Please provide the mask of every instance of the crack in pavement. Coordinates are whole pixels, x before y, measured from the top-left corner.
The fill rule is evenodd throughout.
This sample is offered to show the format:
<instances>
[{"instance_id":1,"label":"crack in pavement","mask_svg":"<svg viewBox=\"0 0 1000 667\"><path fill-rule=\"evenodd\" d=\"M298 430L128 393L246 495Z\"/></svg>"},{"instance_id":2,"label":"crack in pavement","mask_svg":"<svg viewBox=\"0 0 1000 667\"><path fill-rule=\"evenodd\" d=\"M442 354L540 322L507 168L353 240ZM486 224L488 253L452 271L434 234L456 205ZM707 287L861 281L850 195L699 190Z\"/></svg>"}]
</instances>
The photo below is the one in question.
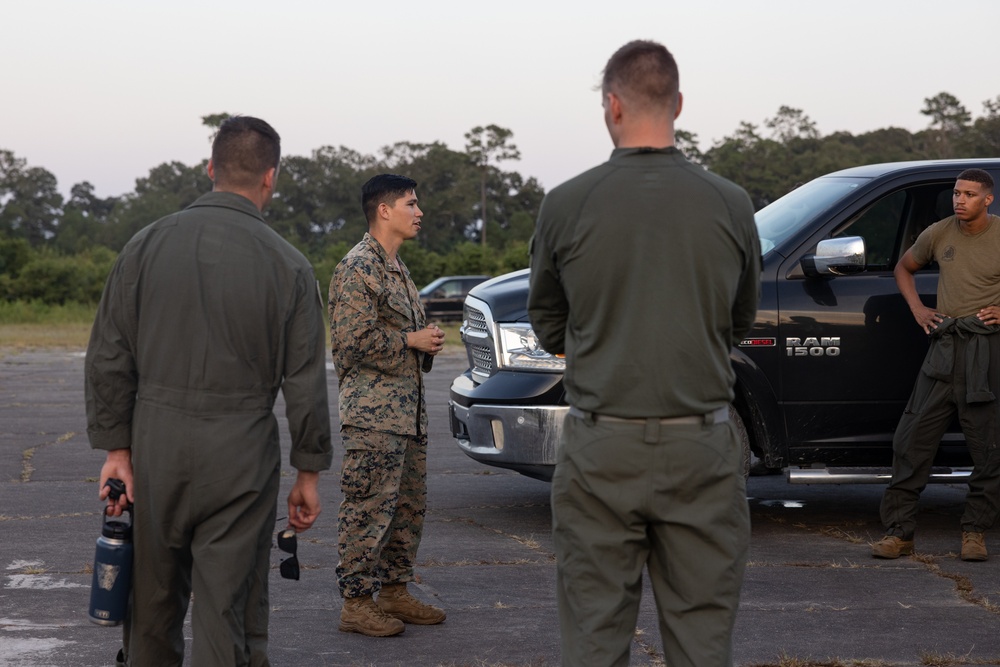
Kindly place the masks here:
<instances>
[{"instance_id":1,"label":"crack in pavement","mask_svg":"<svg viewBox=\"0 0 1000 667\"><path fill-rule=\"evenodd\" d=\"M57 445L64 443L76 436L76 432L71 431L63 434L55 440L39 444L27 449L22 452L22 466L20 480L23 484L31 481L31 476L35 469L31 463L35 454L39 449L50 446Z\"/></svg>"}]
</instances>

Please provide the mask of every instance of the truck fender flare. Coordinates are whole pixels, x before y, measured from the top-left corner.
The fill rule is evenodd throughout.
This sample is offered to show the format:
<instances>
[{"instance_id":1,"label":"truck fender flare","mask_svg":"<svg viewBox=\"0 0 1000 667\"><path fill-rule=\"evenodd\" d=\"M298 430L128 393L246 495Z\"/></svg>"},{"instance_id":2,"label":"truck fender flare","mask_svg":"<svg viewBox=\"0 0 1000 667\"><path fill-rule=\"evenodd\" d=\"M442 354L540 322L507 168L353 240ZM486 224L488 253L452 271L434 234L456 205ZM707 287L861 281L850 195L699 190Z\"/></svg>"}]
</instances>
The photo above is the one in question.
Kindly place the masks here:
<instances>
[{"instance_id":1,"label":"truck fender flare","mask_svg":"<svg viewBox=\"0 0 1000 667\"><path fill-rule=\"evenodd\" d=\"M778 470L784 466L786 445L781 425L782 424L775 394L764 372L746 355L737 349L733 349L730 356L731 362L737 377L734 404L748 431L752 451L764 460L766 467Z\"/></svg>"}]
</instances>

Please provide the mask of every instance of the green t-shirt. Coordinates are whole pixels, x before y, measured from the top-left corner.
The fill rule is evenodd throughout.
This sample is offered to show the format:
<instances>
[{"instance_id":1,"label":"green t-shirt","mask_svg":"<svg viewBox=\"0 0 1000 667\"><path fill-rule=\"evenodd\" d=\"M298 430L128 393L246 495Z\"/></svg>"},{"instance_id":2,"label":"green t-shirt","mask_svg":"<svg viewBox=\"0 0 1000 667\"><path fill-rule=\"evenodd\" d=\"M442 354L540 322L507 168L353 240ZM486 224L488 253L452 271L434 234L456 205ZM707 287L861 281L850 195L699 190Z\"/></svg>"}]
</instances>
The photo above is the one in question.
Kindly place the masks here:
<instances>
[{"instance_id":1,"label":"green t-shirt","mask_svg":"<svg viewBox=\"0 0 1000 667\"><path fill-rule=\"evenodd\" d=\"M957 217L951 216L933 224L920 234L911 249L912 255L917 263L924 265L932 261L938 261L940 274L937 291L937 311L954 318L976 314L983 306L1000 305L1000 217L990 214L988 227L978 234L970 235L963 232Z\"/></svg>"}]
</instances>

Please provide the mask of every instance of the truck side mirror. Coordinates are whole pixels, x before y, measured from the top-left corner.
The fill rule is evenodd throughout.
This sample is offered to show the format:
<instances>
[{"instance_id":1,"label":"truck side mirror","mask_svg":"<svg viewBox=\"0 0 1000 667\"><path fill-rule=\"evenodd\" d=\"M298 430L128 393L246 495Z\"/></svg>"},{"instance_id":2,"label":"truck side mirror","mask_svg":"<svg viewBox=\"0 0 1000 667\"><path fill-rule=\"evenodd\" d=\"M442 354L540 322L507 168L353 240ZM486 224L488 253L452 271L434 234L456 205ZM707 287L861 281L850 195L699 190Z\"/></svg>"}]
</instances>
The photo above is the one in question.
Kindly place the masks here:
<instances>
[{"instance_id":1,"label":"truck side mirror","mask_svg":"<svg viewBox=\"0 0 1000 667\"><path fill-rule=\"evenodd\" d=\"M815 255L803 256L801 263L805 275L812 277L820 276L849 275L864 272L866 265L866 251L863 237L855 236L823 240L818 243Z\"/></svg>"}]
</instances>

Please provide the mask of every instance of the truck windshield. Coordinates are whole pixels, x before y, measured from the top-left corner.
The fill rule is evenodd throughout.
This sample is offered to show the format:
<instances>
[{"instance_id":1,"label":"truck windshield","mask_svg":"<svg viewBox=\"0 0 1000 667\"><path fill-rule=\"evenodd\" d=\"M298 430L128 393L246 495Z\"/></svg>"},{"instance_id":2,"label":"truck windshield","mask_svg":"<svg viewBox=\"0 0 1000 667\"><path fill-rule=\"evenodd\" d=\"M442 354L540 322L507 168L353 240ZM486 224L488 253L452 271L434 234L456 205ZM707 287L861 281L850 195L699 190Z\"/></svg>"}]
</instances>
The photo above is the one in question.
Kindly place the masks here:
<instances>
[{"instance_id":1,"label":"truck windshield","mask_svg":"<svg viewBox=\"0 0 1000 667\"><path fill-rule=\"evenodd\" d=\"M843 177L822 177L811 181L795 189L757 212L755 218L760 239L762 254L766 255L770 251L810 223L819 215L828 209L835 202L849 195L868 179Z\"/></svg>"}]
</instances>

